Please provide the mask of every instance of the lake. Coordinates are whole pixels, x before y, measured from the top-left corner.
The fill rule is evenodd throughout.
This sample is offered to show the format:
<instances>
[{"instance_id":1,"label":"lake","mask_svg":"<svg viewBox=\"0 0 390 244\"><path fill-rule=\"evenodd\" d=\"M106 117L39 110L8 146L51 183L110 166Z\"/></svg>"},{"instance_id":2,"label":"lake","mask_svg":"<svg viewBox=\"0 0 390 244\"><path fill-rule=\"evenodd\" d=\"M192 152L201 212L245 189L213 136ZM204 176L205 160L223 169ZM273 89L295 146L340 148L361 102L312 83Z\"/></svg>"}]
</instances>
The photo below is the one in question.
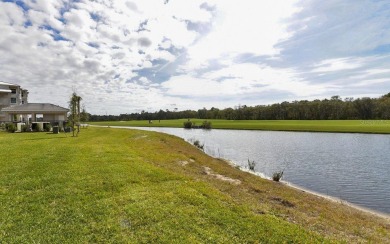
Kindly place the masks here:
<instances>
[{"instance_id":1,"label":"lake","mask_svg":"<svg viewBox=\"0 0 390 244\"><path fill-rule=\"evenodd\" d=\"M333 133L288 132L268 131L232 130L213 130L170 128L157 128L135 127L131 128L161 132L180 137L190 142L198 140L204 145L205 152L214 157L218 157L230 160L243 168L248 168L248 159L256 161L256 171L266 177L271 177L274 172L284 170L283 180L309 190L335 197L366 208L389 214L390 210L390 135L368 134Z\"/></svg>"}]
</instances>

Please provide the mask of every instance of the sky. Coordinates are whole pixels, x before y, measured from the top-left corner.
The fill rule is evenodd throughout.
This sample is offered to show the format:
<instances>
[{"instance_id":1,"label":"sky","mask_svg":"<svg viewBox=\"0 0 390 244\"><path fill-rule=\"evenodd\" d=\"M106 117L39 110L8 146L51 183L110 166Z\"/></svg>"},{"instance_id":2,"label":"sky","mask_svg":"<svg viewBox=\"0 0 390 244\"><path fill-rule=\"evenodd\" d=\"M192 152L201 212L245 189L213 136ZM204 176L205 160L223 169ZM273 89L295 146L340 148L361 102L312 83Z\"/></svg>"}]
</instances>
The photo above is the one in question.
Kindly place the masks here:
<instances>
[{"instance_id":1,"label":"sky","mask_svg":"<svg viewBox=\"0 0 390 244\"><path fill-rule=\"evenodd\" d=\"M386 0L224 0L115 0L24 0L1 0L0 5L0 81L18 84L29 91L29 102L54 104L66 107L73 90L82 97L86 110L93 114L121 114L145 111L198 109L215 107L220 109L242 105L250 106L288 101L322 99L337 95L343 97L377 97L390 92L390 1Z\"/></svg>"}]
</instances>

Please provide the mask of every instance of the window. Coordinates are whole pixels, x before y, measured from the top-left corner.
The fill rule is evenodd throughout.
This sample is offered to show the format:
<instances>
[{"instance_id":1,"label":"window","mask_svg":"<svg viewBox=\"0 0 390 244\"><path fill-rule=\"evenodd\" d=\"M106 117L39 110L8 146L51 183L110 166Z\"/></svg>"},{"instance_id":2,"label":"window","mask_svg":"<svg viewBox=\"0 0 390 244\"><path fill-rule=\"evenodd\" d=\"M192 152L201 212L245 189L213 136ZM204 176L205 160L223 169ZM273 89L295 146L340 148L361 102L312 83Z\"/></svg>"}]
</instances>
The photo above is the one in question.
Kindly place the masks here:
<instances>
[{"instance_id":1,"label":"window","mask_svg":"<svg viewBox=\"0 0 390 244\"><path fill-rule=\"evenodd\" d=\"M16 89L11 89L11 92L12 94L16 94Z\"/></svg>"},{"instance_id":2,"label":"window","mask_svg":"<svg viewBox=\"0 0 390 244\"><path fill-rule=\"evenodd\" d=\"M11 98L11 104L15 104L16 102L16 98Z\"/></svg>"}]
</instances>

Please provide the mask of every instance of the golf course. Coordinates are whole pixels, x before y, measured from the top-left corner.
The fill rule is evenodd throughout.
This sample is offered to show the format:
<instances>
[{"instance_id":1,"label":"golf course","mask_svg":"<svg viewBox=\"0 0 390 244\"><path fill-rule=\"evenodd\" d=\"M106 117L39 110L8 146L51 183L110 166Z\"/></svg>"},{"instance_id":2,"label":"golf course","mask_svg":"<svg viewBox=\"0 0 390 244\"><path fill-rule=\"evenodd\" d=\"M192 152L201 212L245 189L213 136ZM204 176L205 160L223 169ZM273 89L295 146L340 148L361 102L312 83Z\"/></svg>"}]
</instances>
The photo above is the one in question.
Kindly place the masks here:
<instances>
[{"instance_id":1,"label":"golf course","mask_svg":"<svg viewBox=\"0 0 390 244\"><path fill-rule=\"evenodd\" d=\"M390 120L206 120L212 123L212 129L232 129L259 130L282 131L297 131L320 132L334 132L357 133L381 133L386 134L390 133ZM147 120L119 121L91 122L93 125L116 126L150 127L170 127L183 128L183 123L189 120L187 119L179 119L177 120L161 120L151 121L151 123ZM189 119L196 125L201 125L204 120L200 119Z\"/></svg>"},{"instance_id":2,"label":"golf course","mask_svg":"<svg viewBox=\"0 0 390 244\"><path fill-rule=\"evenodd\" d=\"M70 133L14 133L0 132L0 240L4 243L239 243L353 243L361 242L390 243L390 219L355 209L342 202L332 201L280 183L261 178L249 173L241 171L222 160L210 157L194 146L177 137L159 133L136 130L91 127L82 129L78 137L72 137ZM364 125L361 121L329 122L328 126L321 128L321 121L311 125L306 122L300 124L295 121L265 121L261 123L257 121L213 121L213 128L250 129L282 129L287 127L287 123L295 124L294 130L339 131L347 132L388 133L390 125L384 122ZM93 123L101 125L148 126L148 121ZM152 126L163 126L182 127L183 120L153 122Z\"/></svg>"}]
</instances>

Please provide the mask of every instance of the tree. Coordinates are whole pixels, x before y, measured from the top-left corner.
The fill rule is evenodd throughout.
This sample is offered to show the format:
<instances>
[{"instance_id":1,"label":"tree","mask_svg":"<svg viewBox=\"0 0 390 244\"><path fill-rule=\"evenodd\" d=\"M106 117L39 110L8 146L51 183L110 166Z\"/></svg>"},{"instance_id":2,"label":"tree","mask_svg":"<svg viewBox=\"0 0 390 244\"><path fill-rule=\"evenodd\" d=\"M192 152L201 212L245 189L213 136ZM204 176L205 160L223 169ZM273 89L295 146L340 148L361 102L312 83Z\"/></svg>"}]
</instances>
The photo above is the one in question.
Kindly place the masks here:
<instances>
[{"instance_id":1,"label":"tree","mask_svg":"<svg viewBox=\"0 0 390 244\"><path fill-rule=\"evenodd\" d=\"M77 92L73 92L69 103L70 109L70 114L71 112L69 119L71 123L72 127L73 136L75 136L75 126L76 124L78 128L77 131L77 136L80 131L80 102L82 98L75 93Z\"/></svg>"}]
</instances>

